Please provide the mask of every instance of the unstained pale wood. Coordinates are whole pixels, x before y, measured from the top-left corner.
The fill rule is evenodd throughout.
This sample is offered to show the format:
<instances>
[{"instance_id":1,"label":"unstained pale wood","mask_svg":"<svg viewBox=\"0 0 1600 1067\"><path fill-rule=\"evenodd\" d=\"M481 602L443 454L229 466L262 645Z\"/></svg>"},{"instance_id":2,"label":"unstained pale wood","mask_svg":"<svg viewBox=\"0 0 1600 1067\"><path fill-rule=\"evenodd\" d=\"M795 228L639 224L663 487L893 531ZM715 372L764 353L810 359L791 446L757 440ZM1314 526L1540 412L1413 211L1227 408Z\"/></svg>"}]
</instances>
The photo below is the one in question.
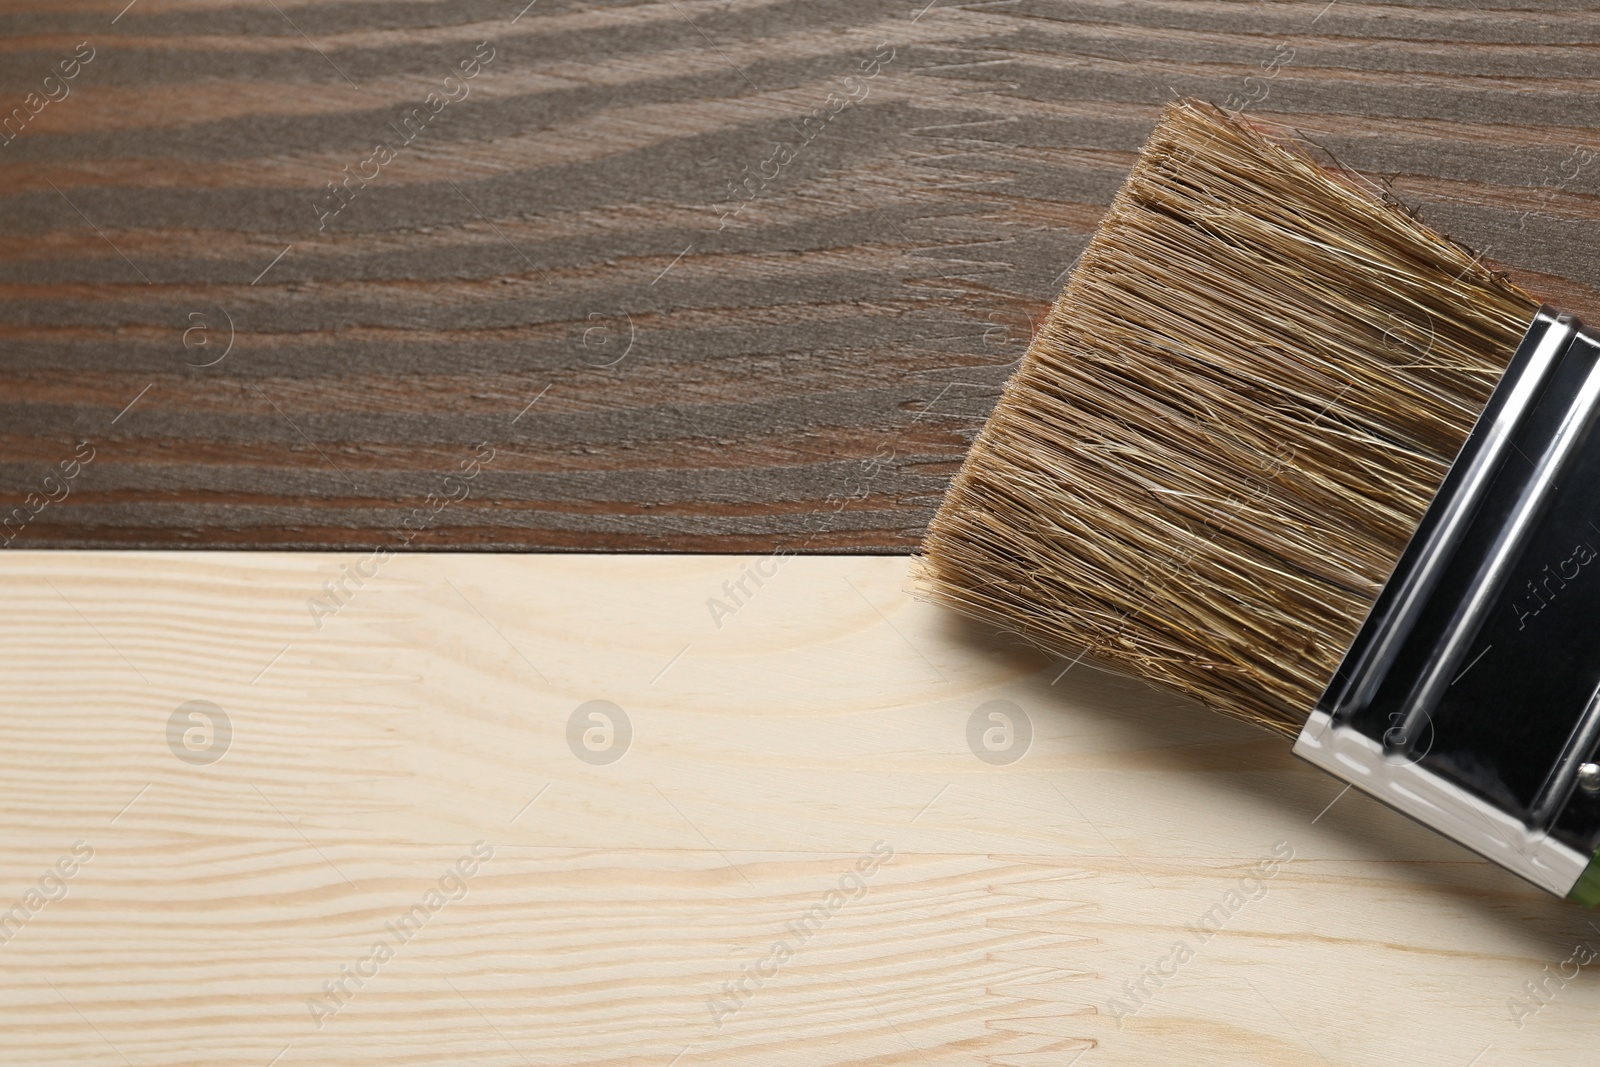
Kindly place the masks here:
<instances>
[{"instance_id":1,"label":"unstained pale wood","mask_svg":"<svg viewBox=\"0 0 1600 1067\"><path fill-rule=\"evenodd\" d=\"M307 604L366 557L251 553L12 553L0 559L8 610L0 621L0 934L0 1061L44 1065L674 1064L1211 1065L1588 1065L1600 995L1589 967L1561 985L1547 977L1599 938L1587 914L1541 893L1292 759L1284 742L1081 662L1067 670L907 595L904 559L411 555L384 562L316 626ZM608 765L581 760L567 738L573 712L594 700L611 701L632 723L632 742ZM969 721L992 701L1033 739L1015 763L986 763L969 744ZM214 763L220 730L169 740L169 720L189 701L209 701L226 713L232 736ZM714 1010L748 968L769 972L735 1012ZM1134 1013L1128 987L1149 969L1169 972ZM707 608L744 580L732 615ZM772 945L812 932L776 965ZM1542 980L1547 1004L1514 999Z\"/></svg>"}]
</instances>

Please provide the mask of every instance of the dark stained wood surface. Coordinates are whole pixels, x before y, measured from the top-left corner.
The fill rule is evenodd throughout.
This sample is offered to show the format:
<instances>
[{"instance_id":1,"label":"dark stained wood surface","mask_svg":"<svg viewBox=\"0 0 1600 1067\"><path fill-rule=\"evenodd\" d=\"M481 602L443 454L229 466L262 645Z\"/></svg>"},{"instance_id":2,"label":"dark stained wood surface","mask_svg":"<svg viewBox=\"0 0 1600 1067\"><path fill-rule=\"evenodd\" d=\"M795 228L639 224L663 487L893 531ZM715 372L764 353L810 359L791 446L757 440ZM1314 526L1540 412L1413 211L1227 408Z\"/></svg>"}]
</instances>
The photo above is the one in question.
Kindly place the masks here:
<instances>
[{"instance_id":1,"label":"dark stained wood surface","mask_svg":"<svg viewBox=\"0 0 1600 1067\"><path fill-rule=\"evenodd\" d=\"M1581 4L1020 0L962 5L878 0L691 0L589 4L560 0L135 0L6 0L0 13L0 219L0 511L7 547L186 546L897 551L913 549L947 479L1166 100L1191 94L1293 125L1551 300L1600 319L1600 14ZM341 211L327 183L364 170ZM475 53L493 55L470 80L445 83ZM94 56L59 80L82 42Z\"/></svg>"}]
</instances>

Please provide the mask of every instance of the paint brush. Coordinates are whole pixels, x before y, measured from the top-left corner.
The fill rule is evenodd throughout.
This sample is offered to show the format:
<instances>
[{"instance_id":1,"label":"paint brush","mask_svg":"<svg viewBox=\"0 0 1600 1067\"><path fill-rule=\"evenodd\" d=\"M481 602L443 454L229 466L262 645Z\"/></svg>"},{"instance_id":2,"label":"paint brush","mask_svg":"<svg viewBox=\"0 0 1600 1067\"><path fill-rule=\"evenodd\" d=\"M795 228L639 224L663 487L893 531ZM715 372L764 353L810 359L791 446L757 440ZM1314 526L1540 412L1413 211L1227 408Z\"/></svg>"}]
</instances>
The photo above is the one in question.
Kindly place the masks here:
<instances>
[{"instance_id":1,"label":"paint brush","mask_svg":"<svg viewBox=\"0 0 1600 1067\"><path fill-rule=\"evenodd\" d=\"M1294 739L1297 754L1553 893L1600 904L1600 627L1600 432L1600 336L1533 297L1358 176L1318 163L1309 147L1198 102L1170 104L971 449L928 532L918 578L929 595L1071 661L1087 655Z\"/></svg>"}]
</instances>

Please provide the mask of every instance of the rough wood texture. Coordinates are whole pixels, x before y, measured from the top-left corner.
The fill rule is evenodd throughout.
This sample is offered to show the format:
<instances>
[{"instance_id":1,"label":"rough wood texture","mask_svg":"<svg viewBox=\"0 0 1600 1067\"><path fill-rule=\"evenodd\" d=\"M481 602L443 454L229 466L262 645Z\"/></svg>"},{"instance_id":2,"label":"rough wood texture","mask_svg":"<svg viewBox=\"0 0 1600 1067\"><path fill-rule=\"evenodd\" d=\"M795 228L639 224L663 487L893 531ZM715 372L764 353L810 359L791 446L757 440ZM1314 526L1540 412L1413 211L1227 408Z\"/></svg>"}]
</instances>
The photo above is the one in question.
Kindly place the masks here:
<instances>
[{"instance_id":1,"label":"rough wood texture","mask_svg":"<svg viewBox=\"0 0 1600 1067\"><path fill-rule=\"evenodd\" d=\"M963 629L953 613L911 600L902 559L411 554L388 562L315 629L305 602L364 558L271 553L28 553L0 557L10 608L0 620L0 664L9 710L0 728L0 1059L9 1064L243 1067L388 1064L541 1065L1170 1065L1335 1065L1590 1065L1600 988L1572 957L1600 944L1588 913L1543 894L1295 760L1282 740L1081 664L1070 670ZM717 628L705 602L750 569L774 573ZM610 743L579 708L596 699L617 706ZM227 743L217 715L189 719L188 702L209 700L228 717Z\"/></svg>"},{"instance_id":2,"label":"rough wood texture","mask_svg":"<svg viewBox=\"0 0 1600 1067\"><path fill-rule=\"evenodd\" d=\"M172 0L11 0L0 13L0 116L16 115L0 163L0 516L25 507L10 545L351 546L401 542L405 516L422 507L480 440L498 451L461 501L413 526L409 546L901 550L915 545L949 474L1166 100L1181 93L1292 121L1349 165L1385 178L1430 221L1513 267L1522 284L1580 312L1596 309L1598 12L1561 0L1479 10L1475 4L1029 0L950 6L916 0L672 0L592 6L574 0L417 2ZM42 483L84 441L95 460L62 489ZM462 89L443 83L486 40L494 55ZM68 83L43 81L83 43L94 53ZM393 131L419 106L424 131L405 145ZM326 184L360 172L344 209ZM432 113L428 93L468 94ZM378 139L396 140L392 161L373 156Z\"/></svg>"}]
</instances>

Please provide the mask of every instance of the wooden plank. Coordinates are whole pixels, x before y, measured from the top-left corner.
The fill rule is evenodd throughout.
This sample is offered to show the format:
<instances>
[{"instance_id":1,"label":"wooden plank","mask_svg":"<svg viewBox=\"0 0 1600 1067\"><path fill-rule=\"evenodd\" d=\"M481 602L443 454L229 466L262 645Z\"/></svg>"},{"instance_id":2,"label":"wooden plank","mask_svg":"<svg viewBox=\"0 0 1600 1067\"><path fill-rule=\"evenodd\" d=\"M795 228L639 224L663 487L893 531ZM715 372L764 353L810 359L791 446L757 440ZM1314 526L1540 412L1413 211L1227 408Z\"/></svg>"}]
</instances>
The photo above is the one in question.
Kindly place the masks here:
<instances>
[{"instance_id":1,"label":"wooden plank","mask_svg":"<svg viewBox=\"0 0 1600 1067\"><path fill-rule=\"evenodd\" d=\"M0 147L0 514L12 514L11 547L136 545L330 547L394 543L405 521L482 440L499 450L469 494L412 536L426 547L902 551L914 545L948 476L1166 99L1194 94L1294 125L1558 302L1582 312L1596 300L1598 12L1566 0L1472 8L1416 2L1024 0L956 6L913 0L652 0L595 7L572 0L376 3L330 0L260 5L227 0L13 0L0 15L0 114L9 114L84 42L94 56ZM482 42L494 56L389 162L365 162ZM94 462L63 490L42 481L86 441ZM347 169L372 174L319 229Z\"/></svg>"},{"instance_id":2,"label":"wooden plank","mask_svg":"<svg viewBox=\"0 0 1600 1067\"><path fill-rule=\"evenodd\" d=\"M910 597L900 559L413 554L386 561L316 624L306 602L351 567L373 572L361 555L15 552L0 559L10 609L0 621L0 667L9 711L0 724L0 1058L9 1063L264 1066L371 1064L1170 1064L1176 1050L1194 1064L1587 1064L1600 991L1574 956L1600 943L1588 913L1546 896L1293 759L1284 743L1082 663L1066 670ZM716 621L706 602L757 569L769 575ZM590 701L612 702L607 729Z\"/></svg>"}]
</instances>

